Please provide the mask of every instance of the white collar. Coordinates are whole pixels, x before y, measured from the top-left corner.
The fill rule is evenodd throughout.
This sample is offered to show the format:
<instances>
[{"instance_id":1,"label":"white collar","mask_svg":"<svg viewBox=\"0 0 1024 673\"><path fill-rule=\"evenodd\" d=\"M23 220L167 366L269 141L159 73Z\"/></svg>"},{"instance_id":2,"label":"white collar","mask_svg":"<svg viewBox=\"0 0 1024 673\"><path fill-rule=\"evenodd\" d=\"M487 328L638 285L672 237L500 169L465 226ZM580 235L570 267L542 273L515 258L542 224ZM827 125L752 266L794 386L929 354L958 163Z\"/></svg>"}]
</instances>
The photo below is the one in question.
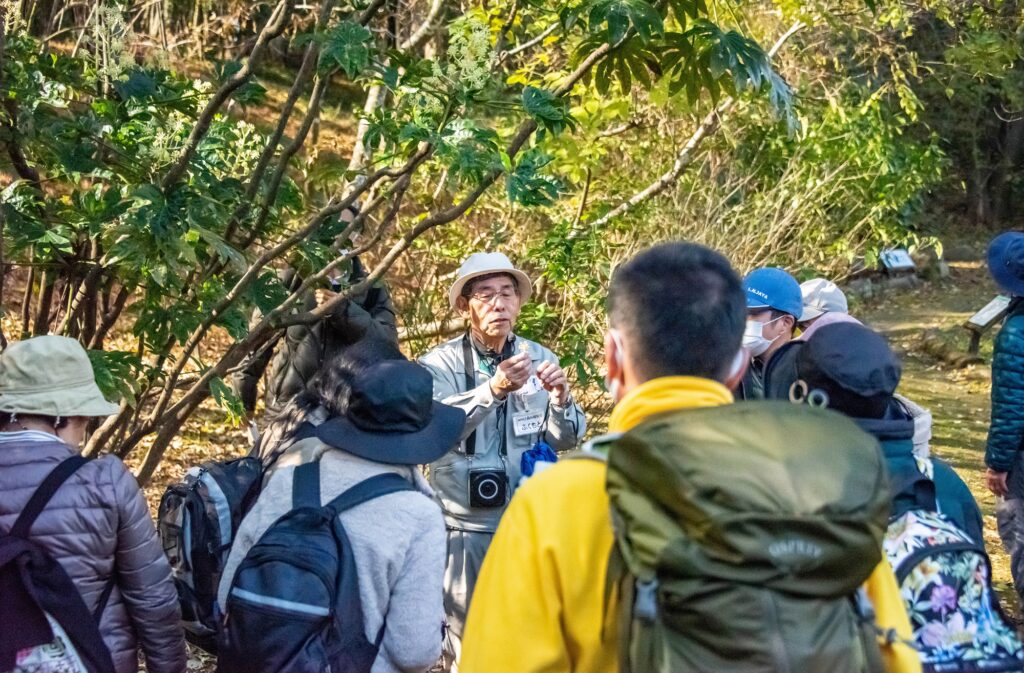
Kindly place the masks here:
<instances>
[{"instance_id":1,"label":"white collar","mask_svg":"<svg viewBox=\"0 0 1024 673\"><path fill-rule=\"evenodd\" d=\"M11 442L63 442L58 436L38 430L30 430L25 430L6 432L0 432L0 443Z\"/></svg>"}]
</instances>

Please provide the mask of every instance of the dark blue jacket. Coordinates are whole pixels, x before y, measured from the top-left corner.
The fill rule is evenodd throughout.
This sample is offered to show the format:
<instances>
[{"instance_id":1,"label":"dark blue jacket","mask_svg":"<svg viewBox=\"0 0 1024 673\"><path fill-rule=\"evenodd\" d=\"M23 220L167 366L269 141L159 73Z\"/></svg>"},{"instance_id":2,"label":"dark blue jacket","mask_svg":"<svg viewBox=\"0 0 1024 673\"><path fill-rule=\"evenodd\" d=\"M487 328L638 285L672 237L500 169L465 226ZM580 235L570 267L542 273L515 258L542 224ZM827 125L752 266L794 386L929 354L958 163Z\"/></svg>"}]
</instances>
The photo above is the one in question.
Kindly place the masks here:
<instances>
[{"instance_id":1,"label":"dark blue jacket","mask_svg":"<svg viewBox=\"0 0 1024 673\"><path fill-rule=\"evenodd\" d=\"M1018 298L1011 304L1009 313L996 339L992 364L991 418L985 458L986 466L1000 472L1008 472L1014 464L1024 438L1024 301Z\"/></svg>"},{"instance_id":2,"label":"dark blue jacket","mask_svg":"<svg viewBox=\"0 0 1024 673\"><path fill-rule=\"evenodd\" d=\"M931 457L936 508L976 541L983 543L983 526L981 512L970 490L949 464L936 457ZM891 418L887 419L855 419L860 427L878 440L883 452L890 475L891 482L895 487L901 482L901 478L919 474L920 470L913 452L914 421L909 418ZM918 507L914 493L897 491L893 495L892 517Z\"/></svg>"}]
</instances>

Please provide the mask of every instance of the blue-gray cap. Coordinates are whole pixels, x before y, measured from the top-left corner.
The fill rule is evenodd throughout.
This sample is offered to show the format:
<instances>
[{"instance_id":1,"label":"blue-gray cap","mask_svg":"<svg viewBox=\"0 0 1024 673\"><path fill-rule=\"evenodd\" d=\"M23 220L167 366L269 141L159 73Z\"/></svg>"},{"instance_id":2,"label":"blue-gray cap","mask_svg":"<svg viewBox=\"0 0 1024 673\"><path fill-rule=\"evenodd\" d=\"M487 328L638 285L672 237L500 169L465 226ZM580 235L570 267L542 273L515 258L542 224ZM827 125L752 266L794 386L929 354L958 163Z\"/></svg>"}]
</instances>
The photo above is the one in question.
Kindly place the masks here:
<instances>
[{"instance_id":1,"label":"blue-gray cap","mask_svg":"<svg viewBox=\"0 0 1024 673\"><path fill-rule=\"evenodd\" d=\"M770 267L764 267L752 271L745 277L744 282L748 309L774 309L793 316L798 319L803 312L803 301L800 286L794 277L782 269Z\"/></svg>"}]
</instances>

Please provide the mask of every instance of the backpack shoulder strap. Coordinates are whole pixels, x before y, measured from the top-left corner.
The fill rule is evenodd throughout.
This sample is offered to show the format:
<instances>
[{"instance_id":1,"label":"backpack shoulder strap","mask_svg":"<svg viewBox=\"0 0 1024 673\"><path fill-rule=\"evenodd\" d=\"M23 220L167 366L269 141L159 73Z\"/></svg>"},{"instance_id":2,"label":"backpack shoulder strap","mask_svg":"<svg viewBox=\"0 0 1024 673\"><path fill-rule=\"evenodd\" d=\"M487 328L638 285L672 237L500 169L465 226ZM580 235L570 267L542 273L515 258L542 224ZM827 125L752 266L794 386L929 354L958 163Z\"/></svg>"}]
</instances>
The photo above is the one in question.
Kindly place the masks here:
<instances>
[{"instance_id":1,"label":"backpack shoulder strap","mask_svg":"<svg viewBox=\"0 0 1024 673\"><path fill-rule=\"evenodd\" d=\"M937 511L937 499L934 481L915 467L913 469L909 468L891 474L891 489L897 505L904 501L911 501L914 508L921 509L931 512ZM905 505L901 511L894 511L891 516L898 516L906 511Z\"/></svg>"},{"instance_id":2,"label":"backpack shoulder strap","mask_svg":"<svg viewBox=\"0 0 1024 673\"><path fill-rule=\"evenodd\" d=\"M292 500L292 505L294 509L306 507L314 507L319 508L321 504L320 493L320 466L319 461L313 461L298 466L294 471L293 477Z\"/></svg>"},{"instance_id":3,"label":"backpack shoulder strap","mask_svg":"<svg viewBox=\"0 0 1024 673\"><path fill-rule=\"evenodd\" d=\"M45 478L33 494L11 529L9 535L20 538L27 538L31 528L36 519L62 484L76 471L89 460L80 454L76 454L59 463Z\"/></svg>"},{"instance_id":4,"label":"backpack shoulder strap","mask_svg":"<svg viewBox=\"0 0 1024 673\"><path fill-rule=\"evenodd\" d=\"M410 481L398 474L389 472L371 477L353 486L331 501L325 506L333 509L337 514L379 497L395 492L416 490Z\"/></svg>"}]
</instances>

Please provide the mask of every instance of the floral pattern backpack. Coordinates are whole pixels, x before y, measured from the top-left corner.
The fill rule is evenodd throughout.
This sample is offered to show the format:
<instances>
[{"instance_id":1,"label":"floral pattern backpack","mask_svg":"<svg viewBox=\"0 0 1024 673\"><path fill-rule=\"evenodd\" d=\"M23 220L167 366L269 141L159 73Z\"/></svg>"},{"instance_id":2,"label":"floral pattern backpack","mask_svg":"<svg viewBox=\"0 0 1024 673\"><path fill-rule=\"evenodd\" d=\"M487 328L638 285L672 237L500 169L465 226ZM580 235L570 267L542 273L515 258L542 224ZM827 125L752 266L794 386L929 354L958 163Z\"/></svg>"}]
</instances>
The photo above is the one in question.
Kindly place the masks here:
<instances>
[{"instance_id":1,"label":"floral pattern backpack","mask_svg":"<svg viewBox=\"0 0 1024 673\"><path fill-rule=\"evenodd\" d=\"M903 486L922 494L917 499L924 506L899 513L890 521L884 542L884 550L894 570L913 630L915 645L919 652L925 673L999 673L1024 670L1024 648L1016 630L1002 612L992 589L990 561L982 544L974 540L943 514L935 511L934 484L923 472L919 478L906 481Z\"/></svg>"}]
</instances>

